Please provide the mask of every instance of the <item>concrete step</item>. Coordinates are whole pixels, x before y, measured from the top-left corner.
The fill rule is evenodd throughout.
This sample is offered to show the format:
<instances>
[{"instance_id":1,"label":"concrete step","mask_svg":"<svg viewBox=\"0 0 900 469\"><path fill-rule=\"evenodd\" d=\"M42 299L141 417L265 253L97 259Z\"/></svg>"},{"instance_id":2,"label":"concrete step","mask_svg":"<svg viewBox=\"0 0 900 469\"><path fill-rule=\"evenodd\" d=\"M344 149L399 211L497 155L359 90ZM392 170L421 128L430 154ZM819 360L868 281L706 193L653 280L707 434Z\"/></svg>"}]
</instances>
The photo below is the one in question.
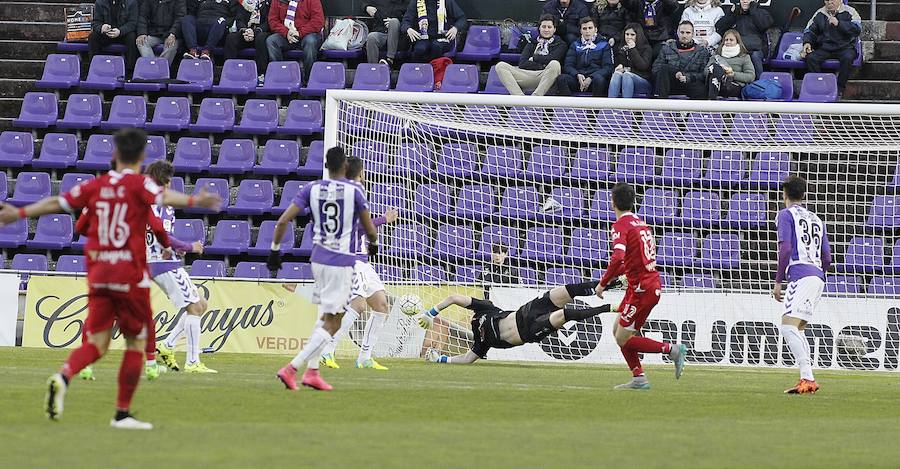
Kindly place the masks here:
<instances>
[{"instance_id":1,"label":"concrete step","mask_svg":"<svg viewBox=\"0 0 900 469\"><path fill-rule=\"evenodd\" d=\"M57 52L57 41L28 41L6 40L0 40L0 60L5 59L31 59L35 60L39 59L44 60L48 54Z\"/></svg>"},{"instance_id":2,"label":"concrete step","mask_svg":"<svg viewBox=\"0 0 900 469\"><path fill-rule=\"evenodd\" d=\"M886 2L879 0L876 4L876 19L884 21L900 21L900 3L896 2ZM870 7L870 2L850 2L850 6L856 9L862 18L867 20L871 20Z\"/></svg>"},{"instance_id":3,"label":"concrete step","mask_svg":"<svg viewBox=\"0 0 900 469\"><path fill-rule=\"evenodd\" d=\"M4 78L0 78L0 98L4 98L23 97L26 92L34 89L35 80Z\"/></svg>"},{"instance_id":4,"label":"concrete step","mask_svg":"<svg viewBox=\"0 0 900 469\"><path fill-rule=\"evenodd\" d=\"M40 79L44 68L45 60L25 60L5 59L0 62L0 78L23 79L35 80Z\"/></svg>"},{"instance_id":5,"label":"concrete step","mask_svg":"<svg viewBox=\"0 0 900 469\"><path fill-rule=\"evenodd\" d=\"M70 5L59 3L47 3L25 2L15 1L17 2L6 2L0 3L0 17L7 21L53 22L65 23L65 7Z\"/></svg>"},{"instance_id":6,"label":"concrete step","mask_svg":"<svg viewBox=\"0 0 900 469\"><path fill-rule=\"evenodd\" d=\"M884 80L890 80L897 81L900 76L900 61L870 61L864 63L857 76L861 79Z\"/></svg>"},{"instance_id":7,"label":"concrete step","mask_svg":"<svg viewBox=\"0 0 900 469\"><path fill-rule=\"evenodd\" d=\"M873 60L900 60L900 41L879 41L874 43L874 53Z\"/></svg>"},{"instance_id":8,"label":"concrete step","mask_svg":"<svg viewBox=\"0 0 900 469\"><path fill-rule=\"evenodd\" d=\"M900 100L900 81L882 80L852 80L848 82L843 98L850 100L859 100L883 102L887 102Z\"/></svg>"},{"instance_id":9,"label":"concrete step","mask_svg":"<svg viewBox=\"0 0 900 469\"><path fill-rule=\"evenodd\" d=\"M50 22L32 22L10 21L0 21L0 30L4 31L4 39L31 41L60 41L64 39L65 35L65 24L61 22L56 23Z\"/></svg>"}]
</instances>

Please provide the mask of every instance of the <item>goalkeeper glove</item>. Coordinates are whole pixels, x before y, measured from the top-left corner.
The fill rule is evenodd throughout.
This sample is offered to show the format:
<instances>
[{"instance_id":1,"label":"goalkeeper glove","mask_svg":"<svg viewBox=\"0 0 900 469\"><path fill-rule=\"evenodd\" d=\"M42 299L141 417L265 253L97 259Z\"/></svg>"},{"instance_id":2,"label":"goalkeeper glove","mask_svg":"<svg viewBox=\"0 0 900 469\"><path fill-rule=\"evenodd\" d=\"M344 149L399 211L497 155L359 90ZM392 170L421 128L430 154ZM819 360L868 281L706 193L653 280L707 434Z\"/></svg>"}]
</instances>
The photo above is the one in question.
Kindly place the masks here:
<instances>
[{"instance_id":1,"label":"goalkeeper glove","mask_svg":"<svg viewBox=\"0 0 900 469\"><path fill-rule=\"evenodd\" d=\"M377 255L378 251L378 246L377 242L369 242L367 248L368 256L373 257Z\"/></svg>"},{"instance_id":2,"label":"goalkeeper glove","mask_svg":"<svg viewBox=\"0 0 900 469\"><path fill-rule=\"evenodd\" d=\"M281 250L271 250L268 256L266 263L267 267L272 273L277 275L277 273L280 269L282 265L281 256Z\"/></svg>"},{"instance_id":3,"label":"goalkeeper glove","mask_svg":"<svg viewBox=\"0 0 900 469\"><path fill-rule=\"evenodd\" d=\"M437 363L449 363L449 356L443 355L436 349L429 347L425 354L425 358L426 362Z\"/></svg>"},{"instance_id":4,"label":"goalkeeper glove","mask_svg":"<svg viewBox=\"0 0 900 469\"><path fill-rule=\"evenodd\" d=\"M417 319L420 326L424 329L430 329L433 325L434 319L439 313L435 308L431 308L431 309L423 312L417 315Z\"/></svg>"}]
</instances>

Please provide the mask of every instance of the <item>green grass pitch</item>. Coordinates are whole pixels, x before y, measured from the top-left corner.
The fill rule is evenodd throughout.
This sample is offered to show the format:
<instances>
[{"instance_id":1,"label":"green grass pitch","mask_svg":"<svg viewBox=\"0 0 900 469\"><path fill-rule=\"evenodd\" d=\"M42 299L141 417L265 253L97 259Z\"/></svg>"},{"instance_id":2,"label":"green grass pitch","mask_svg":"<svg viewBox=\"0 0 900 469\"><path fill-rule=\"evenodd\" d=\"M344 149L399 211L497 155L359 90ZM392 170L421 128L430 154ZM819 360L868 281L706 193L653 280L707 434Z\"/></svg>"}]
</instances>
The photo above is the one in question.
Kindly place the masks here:
<instances>
[{"instance_id":1,"label":"green grass pitch","mask_svg":"<svg viewBox=\"0 0 900 469\"><path fill-rule=\"evenodd\" d=\"M61 422L50 422L43 415L44 382L66 357L66 351L0 348L0 460L4 468L37 467L263 468L272 467L439 467L466 468L546 467L723 468L728 467L817 468L900 467L900 380L893 374L818 371L817 378L823 388L816 396L787 396L781 391L796 381L796 371L688 366L682 380L675 382L671 367L649 367L652 391L612 391L612 386L629 379L625 366L547 365L484 362L471 366L439 366L416 361L384 361L391 371L357 370L347 358L342 369L322 371L337 390L327 393L308 390L288 393L273 375L288 357L218 354L204 358L220 375L164 374L158 381L141 383L133 406L138 416L157 425L152 432L115 431L107 426L113 409L120 352L113 352L95 367L96 382L73 381Z\"/></svg>"}]
</instances>

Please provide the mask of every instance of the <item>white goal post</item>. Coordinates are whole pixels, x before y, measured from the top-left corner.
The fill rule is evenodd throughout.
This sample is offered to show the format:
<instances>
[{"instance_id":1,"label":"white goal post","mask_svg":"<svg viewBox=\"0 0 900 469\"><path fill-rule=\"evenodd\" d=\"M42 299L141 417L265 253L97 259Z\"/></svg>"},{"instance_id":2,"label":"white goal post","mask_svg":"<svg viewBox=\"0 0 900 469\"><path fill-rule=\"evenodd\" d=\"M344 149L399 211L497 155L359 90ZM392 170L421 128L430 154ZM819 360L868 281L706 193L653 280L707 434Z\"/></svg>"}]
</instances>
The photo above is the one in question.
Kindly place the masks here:
<instances>
[{"instance_id":1,"label":"white goal post","mask_svg":"<svg viewBox=\"0 0 900 469\"><path fill-rule=\"evenodd\" d=\"M646 334L689 344L689 363L783 366L793 363L779 336L780 305L770 297L776 262L775 214L782 207L779 183L789 174L799 174L809 181L808 207L825 220L835 258L826 293L807 332L816 367L897 370L900 349L900 106L873 104L609 99L329 90L326 98L325 147L339 146L365 161L366 188L374 217L393 207L401 212L398 222L380 228L381 252L373 262L394 298L417 295L426 309L453 292L478 297L488 294L499 307L514 309L553 285L584 281L601 275L608 257L607 231L614 217L609 208L609 188L621 180L635 185L638 194L637 211L654 229L658 264L664 283L663 298L643 330ZM611 335L612 314L577 324L571 323L539 344L489 352L491 359L617 363L623 361ZM468 311L445 309L438 327L425 332L394 308L375 354L416 358L429 345L455 354L469 345ZM605 300L583 297L577 303L595 305ZM350 336L358 342L359 327ZM353 347L345 341L339 351Z\"/></svg>"}]
</instances>

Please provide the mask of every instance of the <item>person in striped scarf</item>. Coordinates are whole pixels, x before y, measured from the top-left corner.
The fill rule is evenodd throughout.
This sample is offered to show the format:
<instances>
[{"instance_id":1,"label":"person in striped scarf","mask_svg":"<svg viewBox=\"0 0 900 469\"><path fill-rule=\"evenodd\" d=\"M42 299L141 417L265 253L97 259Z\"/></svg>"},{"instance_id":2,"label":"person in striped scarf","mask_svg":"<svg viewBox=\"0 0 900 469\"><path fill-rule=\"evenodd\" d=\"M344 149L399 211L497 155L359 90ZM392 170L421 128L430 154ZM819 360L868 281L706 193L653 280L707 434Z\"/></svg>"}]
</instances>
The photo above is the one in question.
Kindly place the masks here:
<instances>
[{"instance_id":1,"label":"person in striped scarf","mask_svg":"<svg viewBox=\"0 0 900 469\"><path fill-rule=\"evenodd\" d=\"M321 32L325 24L323 9L320 0L273 0L268 12L268 21L271 32L266 41L270 61L284 61L284 51L301 48L304 54L303 63L303 80L304 84L308 81L310 72L323 40Z\"/></svg>"},{"instance_id":2,"label":"person in striped scarf","mask_svg":"<svg viewBox=\"0 0 900 469\"><path fill-rule=\"evenodd\" d=\"M425 63L442 56L449 51L459 33L464 32L467 28L467 19L464 12L454 0L411 0L402 21L400 30L406 32L413 45L412 58L414 62Z\"/></svg>"}]
</instances>

